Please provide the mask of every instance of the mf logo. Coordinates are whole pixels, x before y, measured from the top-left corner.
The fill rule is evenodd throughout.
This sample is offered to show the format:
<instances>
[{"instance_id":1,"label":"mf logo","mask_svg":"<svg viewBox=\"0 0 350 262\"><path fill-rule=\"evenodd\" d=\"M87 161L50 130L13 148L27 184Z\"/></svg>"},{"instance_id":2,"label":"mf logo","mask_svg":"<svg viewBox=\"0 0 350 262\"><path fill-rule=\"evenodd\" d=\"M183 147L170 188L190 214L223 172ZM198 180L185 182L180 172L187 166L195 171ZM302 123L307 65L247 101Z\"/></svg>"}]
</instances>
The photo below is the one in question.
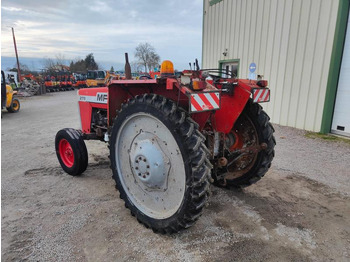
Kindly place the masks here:
<instances>
[{"instance_id":1,"label":"mf logo","mask_svg":"<svg viewBox=\"0 0 350 262\"><path fill-rule=\"evenodd\" d=\"M98 102L103 103L107 103L107 93L97 93L96 97L97 101Z\"/></svg>"}]
</instances>

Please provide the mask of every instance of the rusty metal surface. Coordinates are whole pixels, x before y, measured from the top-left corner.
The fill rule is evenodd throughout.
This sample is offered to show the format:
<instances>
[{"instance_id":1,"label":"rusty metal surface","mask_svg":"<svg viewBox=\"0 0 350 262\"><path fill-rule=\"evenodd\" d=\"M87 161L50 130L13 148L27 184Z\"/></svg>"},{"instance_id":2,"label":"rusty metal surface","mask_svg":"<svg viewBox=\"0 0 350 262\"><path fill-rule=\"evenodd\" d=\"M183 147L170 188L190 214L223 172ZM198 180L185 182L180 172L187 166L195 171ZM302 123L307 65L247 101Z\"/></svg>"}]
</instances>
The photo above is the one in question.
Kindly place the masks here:
<instances>
[{"instance_id":1,"label":"rusty metal surface","mask_svg":"<svg viewBox=\"0 0 350 262\"><path fill-rule=\"evenodd\" d=\"M126 62L125 67L125 75L126 79L132 79L131 68L130 66L128 57L128 53L125 53L125 58Z\"/></svg>"},{"instance_id":2,"label":"rusty metal surface","mask_svg":"<svg viewBox=\"0 0 350 262\"><path fill-rule=\"evenodd\" d=\"M258 152L266 148L267 145L265 143L258 145L258 135L253 123L247 115L241 115L231 132L235 137L235 143L230 149L230 150L235 158L228 160L227 170L229 171L224 175L225 179L234 179L239 177L248 172L254 165L257 158Z\"/></svg>"}]
</instances>

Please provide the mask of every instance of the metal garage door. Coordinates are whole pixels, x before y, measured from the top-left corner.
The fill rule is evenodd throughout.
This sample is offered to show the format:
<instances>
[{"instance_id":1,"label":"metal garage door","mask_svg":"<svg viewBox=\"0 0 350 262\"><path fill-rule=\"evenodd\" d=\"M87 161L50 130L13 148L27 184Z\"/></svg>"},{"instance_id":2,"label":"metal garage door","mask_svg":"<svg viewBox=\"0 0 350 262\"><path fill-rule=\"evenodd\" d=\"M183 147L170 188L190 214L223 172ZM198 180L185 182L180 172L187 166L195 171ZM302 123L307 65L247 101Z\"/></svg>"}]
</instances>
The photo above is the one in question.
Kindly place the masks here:
<instances>
[{"instance_id":1,"label":"metal garage door","mask_svg":"<svg viewBox=\"0 0 350 262\"><path fill-rule=\"evenodd\" d=\"M345 43L342 62L339 80L336 99L334 112L332 126L332 133L348 136L350 136L350 18L348 24Z\"/></svg>"}]
</instances>

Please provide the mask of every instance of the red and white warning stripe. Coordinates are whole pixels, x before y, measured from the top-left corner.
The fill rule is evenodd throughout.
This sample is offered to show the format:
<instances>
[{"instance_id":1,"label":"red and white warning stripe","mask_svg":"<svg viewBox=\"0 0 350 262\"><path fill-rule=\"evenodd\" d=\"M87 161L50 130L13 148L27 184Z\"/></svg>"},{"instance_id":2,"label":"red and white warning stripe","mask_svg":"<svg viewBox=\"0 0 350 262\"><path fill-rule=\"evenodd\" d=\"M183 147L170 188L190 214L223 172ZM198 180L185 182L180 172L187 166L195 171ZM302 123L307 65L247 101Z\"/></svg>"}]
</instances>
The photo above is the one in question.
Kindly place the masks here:
<instances>
[{"instance_id":1,"label":"red and white warning stripe","mask_svg":"<svg viewBox=\"0 0 350 262\"><path fill-rule=\"evenodd\" d=\"M191 97L191 112L196 112L212 110L216 110L220 108L220 93L218 92L213 92L211 93L200 93L192 94Z\"/></svg>"},{"instance_id":2,"label":"red and white warning stripe","mask_svg":"<svg viewBox=\"0 0 350 262\"><path fill-rule=\"evenodd\" d=\"M261 88L263 89L255 89L253 95L253 101L256 103L262 102L266 102L270 101L270 90L266 88Z\"/></svg>"}]
</instances>

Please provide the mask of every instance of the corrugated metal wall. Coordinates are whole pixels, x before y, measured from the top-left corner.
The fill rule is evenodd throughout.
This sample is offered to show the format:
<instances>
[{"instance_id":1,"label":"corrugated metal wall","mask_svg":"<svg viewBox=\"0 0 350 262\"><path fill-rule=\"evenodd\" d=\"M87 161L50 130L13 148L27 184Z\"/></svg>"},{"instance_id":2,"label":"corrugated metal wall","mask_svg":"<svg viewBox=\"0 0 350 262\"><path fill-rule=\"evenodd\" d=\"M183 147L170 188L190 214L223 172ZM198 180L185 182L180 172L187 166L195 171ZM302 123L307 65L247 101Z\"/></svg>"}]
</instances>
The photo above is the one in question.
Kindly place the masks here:
<instances>
[{"instance_id":1,"label":"corrugated metal wall","mask_svg":"<svg viewBox=\"0 0 350 262\"><path fill-rule=\"evenodd\" d=\"M203 68L218 68L218 60L240 59L240 78L248 78L248 67L251 62L255 62L257 66L256 74L261 74L268 80L271 91L271 101L263 106L271 118L272 122L308 130L320 131L330 61L339 2L335 0L229 0L215 1L210 5L211 0L204 0L203 43L203 51L202 64ZM228 53L226 57L222 54L227 47Z\"/></svg>"}]
</instances>

